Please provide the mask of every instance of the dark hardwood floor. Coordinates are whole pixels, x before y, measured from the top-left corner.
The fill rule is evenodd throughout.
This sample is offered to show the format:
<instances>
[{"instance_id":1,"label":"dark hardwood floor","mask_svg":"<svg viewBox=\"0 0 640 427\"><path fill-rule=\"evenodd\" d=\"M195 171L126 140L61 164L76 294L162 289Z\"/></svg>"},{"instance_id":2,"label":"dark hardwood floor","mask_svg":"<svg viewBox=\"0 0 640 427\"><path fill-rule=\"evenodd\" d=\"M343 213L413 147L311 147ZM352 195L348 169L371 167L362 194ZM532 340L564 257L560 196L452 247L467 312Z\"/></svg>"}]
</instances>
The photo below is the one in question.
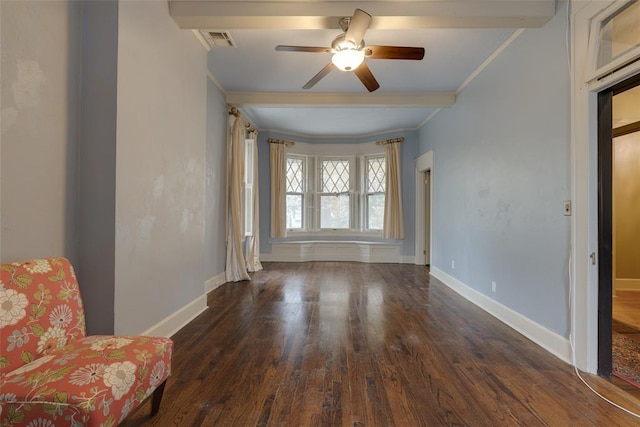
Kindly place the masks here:
<instances>
[{"instance_id":1,"label":"dark hardwood floor","mask_svg":"<svg viewBox=\"0 0 640 427\"><path fill-rule=\"evenodd\" d=\"M150 402L144 404L124 422L125 426L151 425L156 426L439 426L450 425L489 426L539 425L558 426L638 426L640 421L603 401L584 386L569 366L461 297L429 275L428 268L410 265L319 262L311 263L265 263L264 270L253 275L253 282L228 283L208 294L209 309L176 334L173 368L158 415L149 419ZM602 378L584 374L598 391L639 413L638 401Z\"/></svg>"}]
</instances>

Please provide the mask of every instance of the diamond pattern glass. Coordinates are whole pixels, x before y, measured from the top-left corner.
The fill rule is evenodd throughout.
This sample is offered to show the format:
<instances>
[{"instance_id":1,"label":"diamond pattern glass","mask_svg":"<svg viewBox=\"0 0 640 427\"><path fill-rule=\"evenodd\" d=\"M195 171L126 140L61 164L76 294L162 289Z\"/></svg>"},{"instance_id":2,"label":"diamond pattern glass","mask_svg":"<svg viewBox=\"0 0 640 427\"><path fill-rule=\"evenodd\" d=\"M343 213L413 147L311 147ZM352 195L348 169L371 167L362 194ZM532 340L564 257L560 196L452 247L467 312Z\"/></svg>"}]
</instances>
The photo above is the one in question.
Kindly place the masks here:
<instances>
[{"instance_id":1,"label":"diamond pattern glass","mask_svg":"<svg viewBox=\"0 0 640 427\"><path fill-rule=\"evenodd\" d=\"M349 192L350 188L349 182L350 178L349 164L349 160L323 160L321 172L322 180L322 193L342 193Z\"/></svg>"},{"instance_id":2,"label":"diamond pattern glass","mask_svg":"<svg viewBox=\"0 0 640 427\"><path fill-rule=\"evenodd\" d=\"M385 185L386 163L384 157L367 158L367 193L385 193Z\"/></svg>"},{"instance_id":3,"label":"diamond pattern glass","mask_svg":"<svg viewBox=\"0 0 640 427\"><path fill-rule=\"evenodd\" d=\"M302 159L291 158L287 158L286 175L287 179L286 188L286 193L300 193L304 192L304 169L303 167L304 163Z\"/></svg>"}]
</instances>

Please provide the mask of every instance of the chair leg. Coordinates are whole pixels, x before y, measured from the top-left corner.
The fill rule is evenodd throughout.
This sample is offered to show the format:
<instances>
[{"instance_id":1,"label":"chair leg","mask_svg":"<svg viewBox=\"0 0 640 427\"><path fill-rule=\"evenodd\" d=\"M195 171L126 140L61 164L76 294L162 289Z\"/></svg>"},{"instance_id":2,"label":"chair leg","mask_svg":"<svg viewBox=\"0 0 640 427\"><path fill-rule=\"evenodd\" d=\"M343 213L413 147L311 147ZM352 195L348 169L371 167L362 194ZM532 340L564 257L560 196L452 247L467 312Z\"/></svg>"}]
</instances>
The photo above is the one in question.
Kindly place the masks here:
<instances>
[{"instance_id":1,"label":"chair leg","mask_svg":"<svg viewBox=\"0 0 640 427\"><path fill-rule=\"evenodd\" d=\"M164 382L159 385L153 393L152 399L151 416L152 417L157 414L157 413L159 409L163 394L166 383L166 379Z\"/></svg>"}]
</instances>

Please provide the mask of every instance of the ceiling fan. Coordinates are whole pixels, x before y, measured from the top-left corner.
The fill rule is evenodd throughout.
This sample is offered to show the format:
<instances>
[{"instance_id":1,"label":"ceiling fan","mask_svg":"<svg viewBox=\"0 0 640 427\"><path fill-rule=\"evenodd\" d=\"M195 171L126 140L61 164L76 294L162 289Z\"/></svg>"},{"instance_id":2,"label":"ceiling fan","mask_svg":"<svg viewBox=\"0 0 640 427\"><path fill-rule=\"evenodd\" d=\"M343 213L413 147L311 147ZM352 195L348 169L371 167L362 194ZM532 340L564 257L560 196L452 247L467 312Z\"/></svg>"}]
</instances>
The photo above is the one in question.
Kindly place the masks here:
<instances>
[{"instance_id":1,"label":"ceiling fan","mask_svg":"<svg viewBox=\"0 0 640 427\"><path fill-rule=\"evenodd\" d=\"M363 37L371 21L371 15L360 9L356 9L352 17L345 17L340 20L340 26L344 33L337 36L333 41L330 48L320 47L280 45L276 46L276 51L304 52L315 53L333 53L332 60L319 72L304 85L302 89L309 89L335 68L345 71L353 71L370 93L381 87L364 61L365 58L376 59L389 59L422 60L426 49L419 47L383 46L366 46Z\"/></svg>"}]
</instances>

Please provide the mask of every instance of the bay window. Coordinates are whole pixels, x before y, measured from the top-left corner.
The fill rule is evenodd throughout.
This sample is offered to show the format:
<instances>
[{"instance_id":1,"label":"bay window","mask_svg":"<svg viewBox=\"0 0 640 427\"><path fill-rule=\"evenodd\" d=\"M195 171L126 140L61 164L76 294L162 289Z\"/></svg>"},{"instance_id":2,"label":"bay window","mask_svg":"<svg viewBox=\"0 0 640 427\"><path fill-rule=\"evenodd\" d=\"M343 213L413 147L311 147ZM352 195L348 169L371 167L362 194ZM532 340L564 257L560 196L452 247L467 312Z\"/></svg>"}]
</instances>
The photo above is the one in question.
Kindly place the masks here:
<instances>
[{"instance_id":1,"label":"bay window","mask_svg":"<svg viewBox=\"0 0 640 427\"><path fill-rule=\"evenodd\" d=\"M384 154L375 152L371 155L336 156L314 155L288 154L286 160L286 227L291 232L328 233L368 233L381 234L384 214L386 159Z\"/></svg>"}]
</instances>

